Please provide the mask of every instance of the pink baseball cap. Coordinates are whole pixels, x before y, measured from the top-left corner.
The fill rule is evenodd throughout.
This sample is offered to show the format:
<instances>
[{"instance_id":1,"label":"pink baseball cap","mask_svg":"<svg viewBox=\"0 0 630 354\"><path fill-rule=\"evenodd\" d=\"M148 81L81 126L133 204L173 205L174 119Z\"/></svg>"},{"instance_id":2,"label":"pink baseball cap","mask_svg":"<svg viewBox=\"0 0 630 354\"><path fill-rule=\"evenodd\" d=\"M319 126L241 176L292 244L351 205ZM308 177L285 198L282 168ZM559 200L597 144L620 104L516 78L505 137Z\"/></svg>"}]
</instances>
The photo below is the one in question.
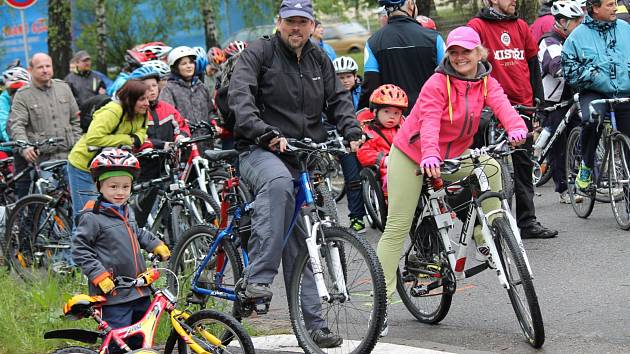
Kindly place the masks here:
<instances>
[{"instance_id":1,"label":"pink baseball cap","mask_svg":"<svg viewBox=\"0 0 630 354\"><path fill-rule=\"evenodd\" d=\"M453 46L460 46L466 49L471 50L482 44L480 38L478 34L475 30L470 27L466 26L462 26L456 28L449 33L446 44L448 49Z\"/></svg>"}]
</instances>

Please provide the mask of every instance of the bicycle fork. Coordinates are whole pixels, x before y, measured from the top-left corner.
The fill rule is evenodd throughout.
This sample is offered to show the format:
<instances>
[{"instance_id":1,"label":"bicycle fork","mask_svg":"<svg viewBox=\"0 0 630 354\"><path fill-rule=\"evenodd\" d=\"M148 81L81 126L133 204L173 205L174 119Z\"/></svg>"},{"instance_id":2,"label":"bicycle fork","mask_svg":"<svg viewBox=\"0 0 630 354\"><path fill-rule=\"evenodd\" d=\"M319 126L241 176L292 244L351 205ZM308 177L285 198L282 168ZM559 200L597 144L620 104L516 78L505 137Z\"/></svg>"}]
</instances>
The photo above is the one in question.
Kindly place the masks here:
<instances>
[{"instance_id":1,"label":"bicycle fork","mask_svg":"<svg viewBox=\"0 0 630 354\"><path fill-rule=\"evenodd\" d=\"M318 293L321 299L330 303L335 300L327 290L323 274L323 269L319 255L321 247L326 247L326 255L328 266L328 271L334 285L339 292L340 299L339 300L343 302L349 299L345 281L339 249L337 246L332 244L328 245L325 241L320 245L317 244L317 233L322 231L322 222L316 219L312 222L308 214L303 215L307 231L308 237L305 239Z\"/></svg>"}]
</instances>

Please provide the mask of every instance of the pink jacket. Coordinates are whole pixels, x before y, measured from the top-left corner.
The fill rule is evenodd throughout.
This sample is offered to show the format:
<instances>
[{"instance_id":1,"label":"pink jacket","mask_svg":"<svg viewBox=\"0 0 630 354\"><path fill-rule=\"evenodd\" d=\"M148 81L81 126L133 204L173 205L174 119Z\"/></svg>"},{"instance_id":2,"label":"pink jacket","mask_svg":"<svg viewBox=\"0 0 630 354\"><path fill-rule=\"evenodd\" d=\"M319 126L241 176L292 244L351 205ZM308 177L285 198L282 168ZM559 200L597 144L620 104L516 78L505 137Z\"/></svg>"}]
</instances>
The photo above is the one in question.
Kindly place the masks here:
<instances>
[{"instance_id":1,"label":"pink jacket","mask_svg":"<svg viewBox=\"0 0 630 354\"><path fill-rule=\"evenodd\" d=\"M437 157L441 160L459 156L472 145L473 138L478 129L481 112L484 106L489 106L496 115L501 123L509 132L519 129L527 129L525 123L519 115L512 107L503 90L497 81L490 76L491 66L487 63L480 63L476 79L460 79L446 58L440 66L424 85L412 110L396 136L393 144L410 158L419 163L426 157ZM451 90L446 90L449 85Z\"/></svg>"}]
</instances>

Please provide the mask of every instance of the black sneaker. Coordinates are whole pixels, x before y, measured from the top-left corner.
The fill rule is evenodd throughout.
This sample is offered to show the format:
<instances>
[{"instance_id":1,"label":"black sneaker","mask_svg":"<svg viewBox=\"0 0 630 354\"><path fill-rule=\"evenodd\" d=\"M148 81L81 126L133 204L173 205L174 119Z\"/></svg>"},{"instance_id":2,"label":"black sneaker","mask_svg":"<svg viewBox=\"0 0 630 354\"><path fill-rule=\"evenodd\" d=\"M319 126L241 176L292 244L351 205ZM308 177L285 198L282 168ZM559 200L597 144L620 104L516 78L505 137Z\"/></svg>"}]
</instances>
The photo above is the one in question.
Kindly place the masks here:
<instances>
[{"instance_id":1,"label":"black sneaker","mask_svg":"<svg viewBox=\"0 0 630 354\"><path fill-rule=\"evenodd\" d=\"M531 223L520 229L521 237L523 239L542 239L553 238L558 235L558 231L549 229L541 225L539 222L536 221Z\"/></svg>"},{"instance_id":2,"label":"black sneaker","mask_svg":"<svg viewBox=\"0 0 630 354\"><path fill-rule=\"evenodd\" d=\"M328 327L323 327L312 332L311 335L312 340L321 348L331 348L338 347L343 343L343 338L340 336L331 332Z\"/></svg>"}]
</instances>

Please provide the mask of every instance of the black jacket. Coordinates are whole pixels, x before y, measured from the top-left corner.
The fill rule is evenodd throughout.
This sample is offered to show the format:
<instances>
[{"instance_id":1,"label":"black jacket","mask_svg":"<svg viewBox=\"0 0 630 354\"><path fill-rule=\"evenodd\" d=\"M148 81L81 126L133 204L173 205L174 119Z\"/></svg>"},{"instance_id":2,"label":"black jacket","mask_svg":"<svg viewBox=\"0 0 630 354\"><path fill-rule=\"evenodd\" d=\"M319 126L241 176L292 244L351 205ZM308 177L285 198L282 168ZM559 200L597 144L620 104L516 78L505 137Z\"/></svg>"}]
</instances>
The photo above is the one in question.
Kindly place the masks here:
<instances>
[{"instance_id":1,"label":"black jacket","mask_svg":"<svg viewBox=\"0 0 630 354\"><path fill-rule=\"evenodd\" d=\"M100 88L105 89L105 85L101 78L92 71L80 74L76 73L69 73L64 80L68 83L79 106L80 107L90 98L97 95Z\"/></svg>"},{"instance_id":2,"label":"black jacket","mask_svg":"<svg viewBox=\"0 0 630 354\"><path fill-rule=\"evenodd\" d=\"M369 98L374 89L383 84L393 84L402 88L407 94L409 98L409 106L405 113L409 112L413 106L425 81L431 76L438 65L437 43L438 39L438 32L422 27L415 19L407 16L395 16L388 19L388 24L372 35L367 42L379 65L379 72L366 72L362 94L359 104L359 108L369 107Z\"/></svg>"},{"instance_id":3,"label":"black jacket","mask_svg":"<svg viewBox=\"0 0 630 354\"><path fill-rule=\"evenodd\" d=\"M231 77L228 94L228 105L235 114L235 126L234 133L237 149L244 149L253 144L256 138L273 129L280 131L284 136L301 139L307 137L319 142L326 140L327 134L321 120L323 112L347 140L358 140L362 132L354 113L354 109L350 93L344 89L341 83L337 78L332 63L322 50L308 41L302 50L301 59L280 40L279 33L270 39L262 39L252 42L246 50L242 52ZM266 60L265 53L269 53L271 60Z\"/></svg>"}]
</instances>

